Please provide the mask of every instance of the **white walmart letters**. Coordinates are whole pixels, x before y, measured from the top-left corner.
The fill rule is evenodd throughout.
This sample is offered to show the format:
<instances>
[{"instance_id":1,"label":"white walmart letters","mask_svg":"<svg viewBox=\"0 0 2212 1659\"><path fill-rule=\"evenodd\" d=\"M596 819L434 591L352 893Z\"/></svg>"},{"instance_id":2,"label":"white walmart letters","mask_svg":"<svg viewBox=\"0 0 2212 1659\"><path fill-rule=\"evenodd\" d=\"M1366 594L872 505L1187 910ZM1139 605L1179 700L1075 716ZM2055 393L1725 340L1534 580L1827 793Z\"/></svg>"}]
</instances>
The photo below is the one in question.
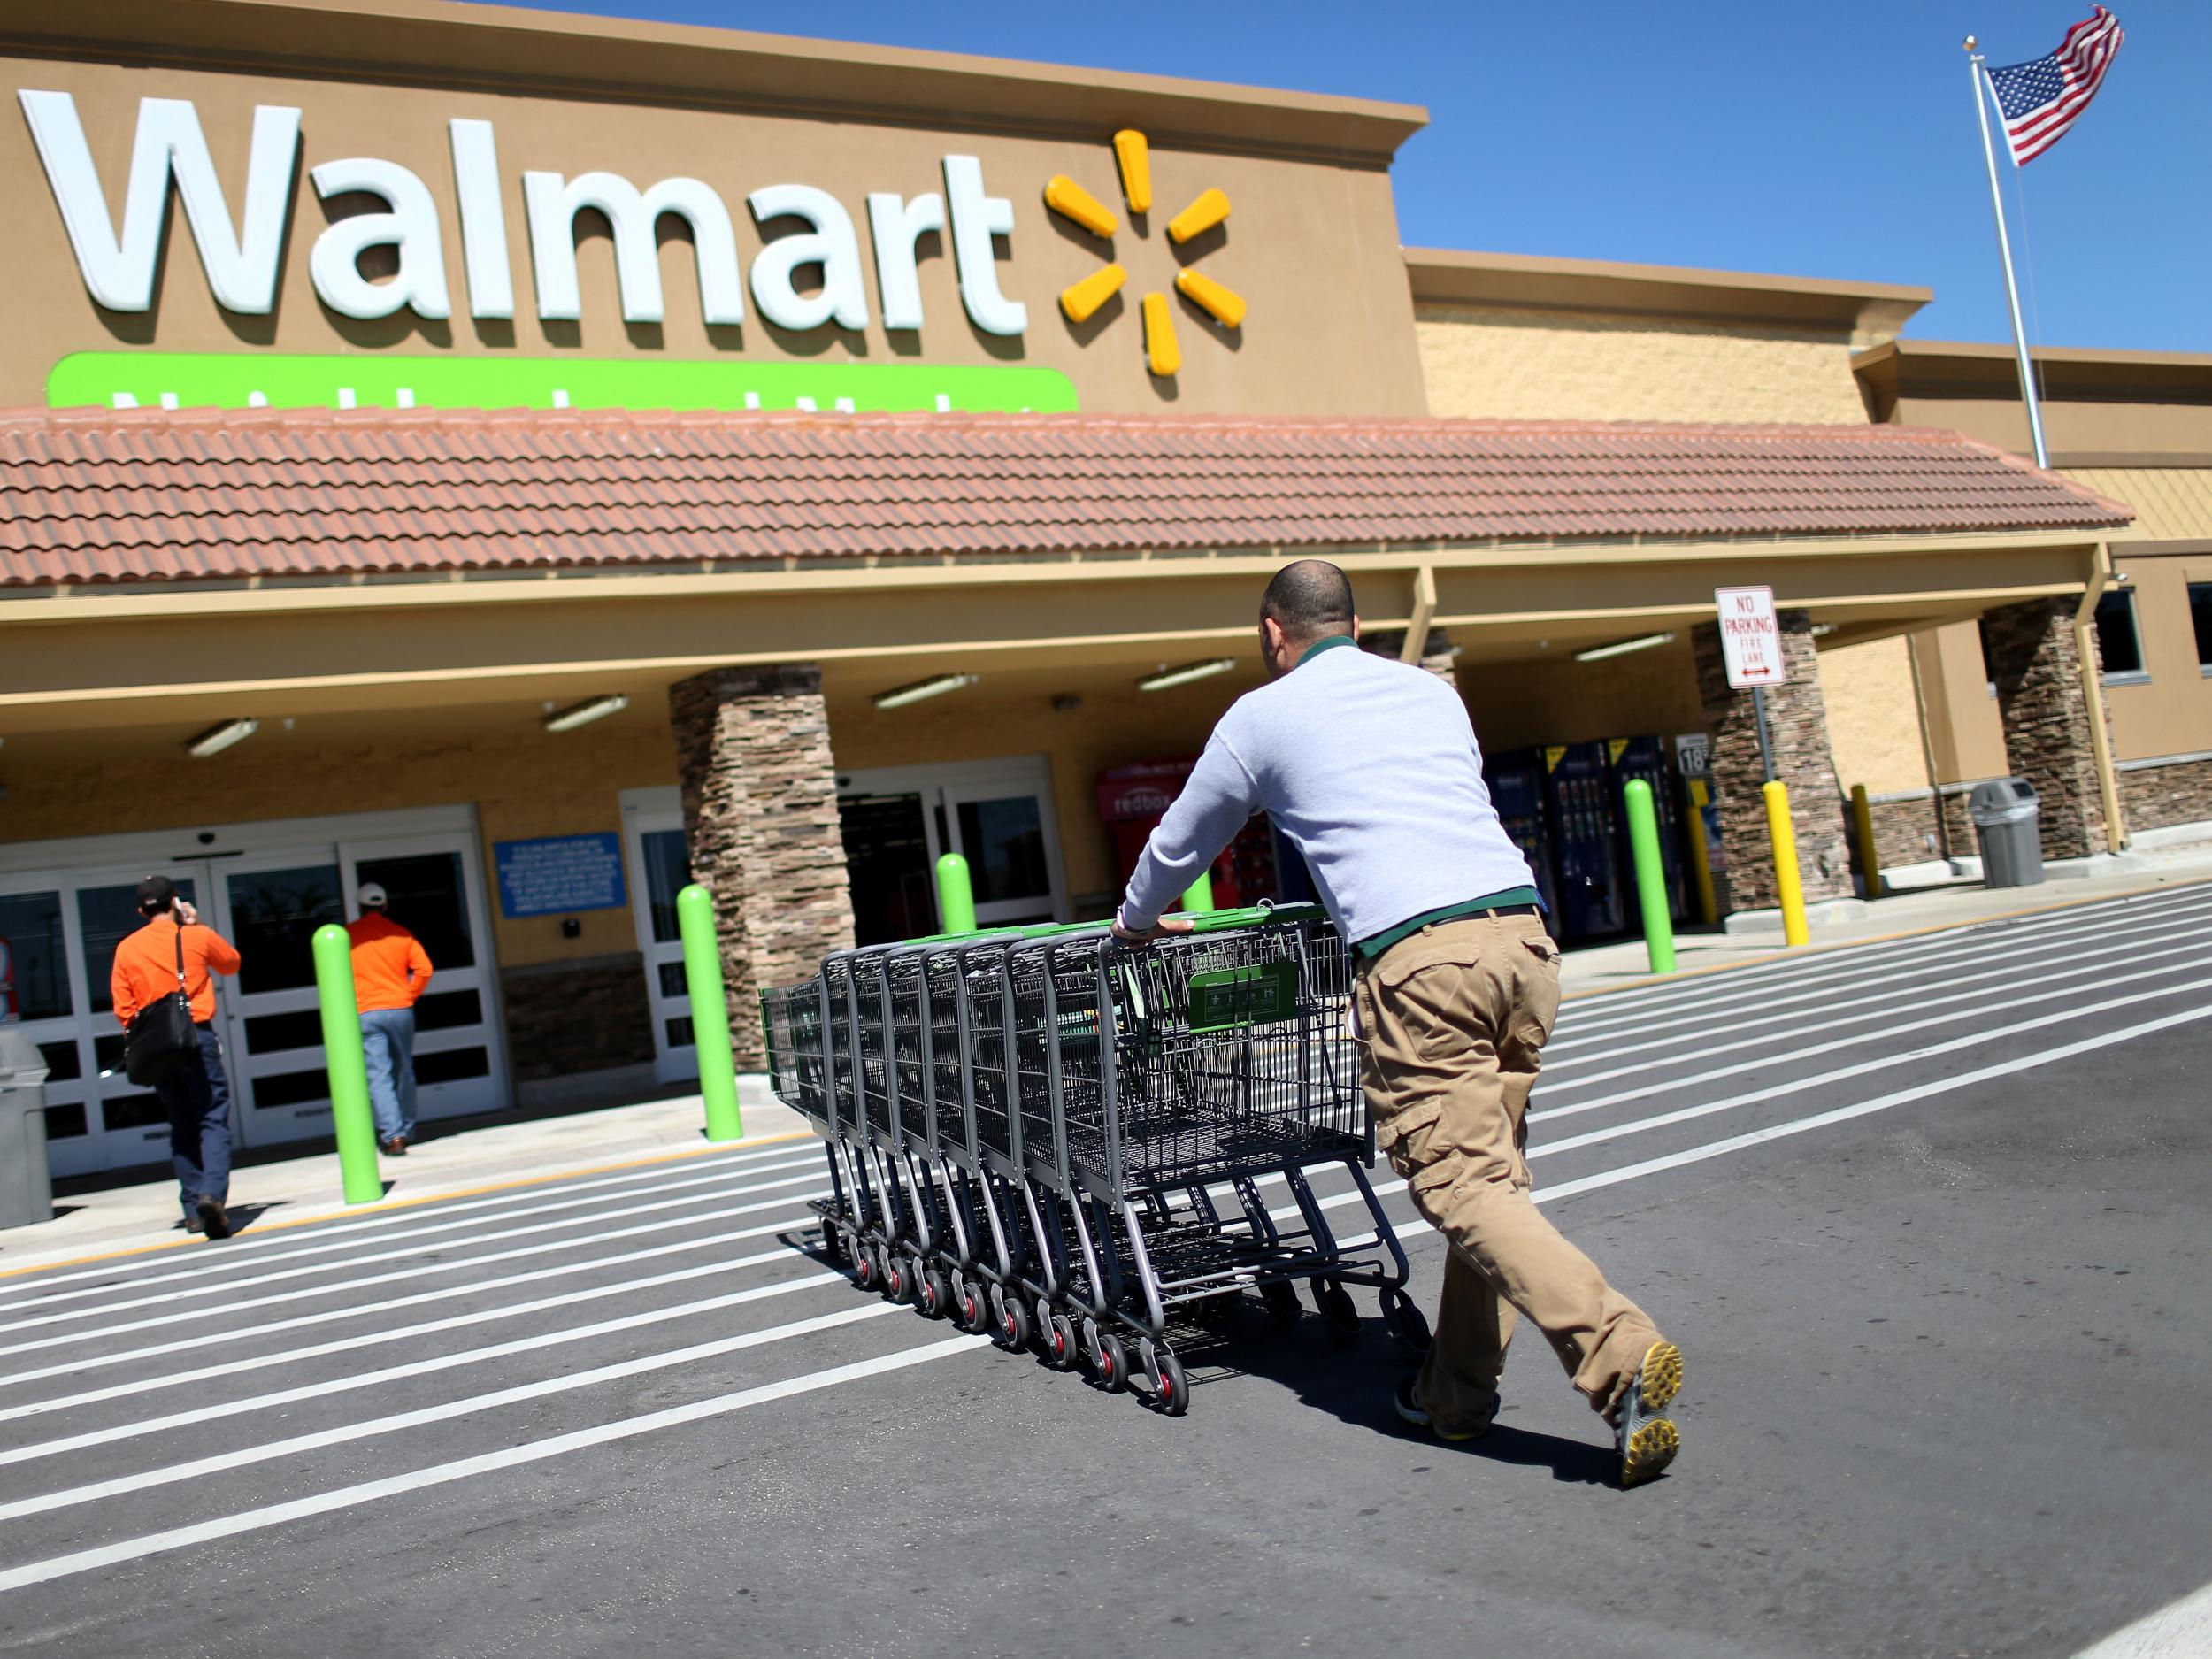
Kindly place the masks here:
<instances>
[{"instance_id":1,"label":"white walmart letters","mask_svg":"<svg viewBox=\"0 0 2212 1659\"><path fill-rule=\"evenodd\" d=\"M266 315L273 309L278 257L290 210L291 172L297 151L300 110L280 106L256 106L250 154L242 234L234 230L194 106L189 101L142 98L119 238L71 94L21 88L19 98L88 290L98 303L113 311L150 311L173 172L211 289L223 308L242 315Z\"/></svg>"},{"instance_id":2,"label":"white walmart letters","mask_svg":"<svg viewBox=\"0 0 2212 1659\"><path fill-rule=\"evenodd\" d=\"M23 88L18 94L89 295L111 311L150 311L173 179L211 294L227 311L264 316L273 311L301 137L301 111L288 106L256 106L241 218L235 227L193 103L151 97L141 99L119 232L71 93ZM666 178L643 191L617 173L524 171L521 180L539 319L580 321L581 300L574 235L576 213L595 209L611 225L621 311L626 323L660 324L665 316L656 227L664 213L685 219L694 245L703 319L710 326L744 323L746 287L731 217L720 195L695 177ZM382 197L389 211L349 216L326 227L309 251L309 275L322 303L344 317L375 320L409 309L427 320L449 318L453 306L438 204L422 177L397 163L358 157L318 164L309 174L320 198L365 192ZM944 194L871 193L866 201L885 327L918 330L925 319L916 247L923 234L949 231L962 303L976 329L1005 337L1025 332L1027 308L1000 290L995 239L1014 230L1013 203L988 193L976 157L943 156ZM747 202L757 224L796 218L810 228L768 241L753 261L749 287L764 320L786 330L865 329L869 317L864 268L854 220L834 195L804 184L775 183L752 192ZM448 126L469 313L479 319L512 319L516 303L495 138L490 121L455 118ZM382 245L396 250L397 275L373 282L358 268L364 251ZM819 289L802 295L793 279L808 265L821 270Z\"/></svg>"},{"instance_id":3,"label":"white walmart letters","mask_svg":"<svg viewBox=\"0 0 2212 1659\"><path fill-rule=\"evenodd\" d=\"M318 295L336 312L360 319L380 319L410 306L425 319L443 319L450 315L440 227L435 204L426 185L415 173L394 163L371 158L353 158L319 165L311 171L311 180L321 198L359 191L381 195L391 206L391 212L354 215L332 223L317 240L310 257L311 276ZM399 272L389 282L372 283L358 271L358 256L369 247L388 244L398 250Z\"/></svg>"},{"instance_id":4,"label":"white walmart letters","mask_svg":"<svg viewBox=\"0 0 2212 1659\"><path fill-rule=\"evenodd\" d=\"M565 181L558 173L526 172L523 177L541 319L575 321L581 314L572 226L574 213L587 207L599 210L612 226L624 321L657 324L664 319L655 227L662 213L675 213L689 222L695 248L703 318L710 326L743 322L742 288L733 228L726 206L711 188L695 179L680 177L662 180L643 193L618 174L595 171Z\"/></svg>"}]
</instances>

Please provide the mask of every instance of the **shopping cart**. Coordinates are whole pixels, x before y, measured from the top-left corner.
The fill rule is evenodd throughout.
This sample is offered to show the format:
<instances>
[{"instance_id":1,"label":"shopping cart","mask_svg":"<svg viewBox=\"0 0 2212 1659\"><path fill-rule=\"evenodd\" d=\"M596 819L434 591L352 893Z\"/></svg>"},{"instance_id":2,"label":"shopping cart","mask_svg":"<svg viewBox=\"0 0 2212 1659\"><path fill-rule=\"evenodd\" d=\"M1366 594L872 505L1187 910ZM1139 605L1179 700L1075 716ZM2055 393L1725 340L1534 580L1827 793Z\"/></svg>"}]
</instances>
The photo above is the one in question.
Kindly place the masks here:
<instances>
[{"instance_id":1,"label":"shopping cart","mask_svg":"<svg viewBox=\"0 0 2212 1659\"><path fill-rule=\"evenodd\" d=\"M1409 1356L1426 1349L1426 1328L1404 1293L1409 1264L1365 1173L1374 1152L1349 1024L1349 970L1340 941L1316 906L1205 915L1194 932L1131 949L1102 927L1020 929L836 954L813 981L763 994L776 1091L811 1119L828 1144L833 1192L820 1202L826 1240L853 1260L857 1279L1019 1347L1033 1341L1050 1363L1087 1360L1102 1385L1119 1391L1138 1379L1170 1415L1187 1409L1188 1381L1168 1334L1179 1309L1202 1312L1251 1289L1281 1318L1297 1316L1296 1280L1305 1279L1329 1325L1348 1335L1360 1325L1348 1285L1377 1289L1386 1329ZM1371 1231L1348 1239L1329 1223L1329 1210L1357 1201ZM1315 1194L1316 1176L1340 1169L1349 1190L1325 1202ZM1289 1202L1271 1208L1266 1192L1279 1186Z\"/></svg>"}]
</instances>

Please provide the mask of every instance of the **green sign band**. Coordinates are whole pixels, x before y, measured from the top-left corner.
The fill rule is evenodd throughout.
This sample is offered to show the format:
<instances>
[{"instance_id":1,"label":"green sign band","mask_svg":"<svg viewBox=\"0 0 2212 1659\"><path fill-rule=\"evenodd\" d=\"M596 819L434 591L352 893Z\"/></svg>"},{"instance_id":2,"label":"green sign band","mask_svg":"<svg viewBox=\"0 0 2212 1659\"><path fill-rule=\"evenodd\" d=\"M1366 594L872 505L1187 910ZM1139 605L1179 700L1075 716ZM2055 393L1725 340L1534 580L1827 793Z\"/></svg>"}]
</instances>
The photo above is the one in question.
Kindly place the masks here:
<instances>
[{"instance_id":1,"label":"green sign band","mask_svg":"<svg viewBox=\"0 0 2212 1659\"><path fill-rule=\"evenodd\" d=\"M46 392L50 407L494 408L865 411L1070 411L1079 407L1073 383L1058 370L1022 365L955 365L920 364L680 362L573 358L151 352L78 352L61 358L50 373Z\"/></svg>"}]
</instances>

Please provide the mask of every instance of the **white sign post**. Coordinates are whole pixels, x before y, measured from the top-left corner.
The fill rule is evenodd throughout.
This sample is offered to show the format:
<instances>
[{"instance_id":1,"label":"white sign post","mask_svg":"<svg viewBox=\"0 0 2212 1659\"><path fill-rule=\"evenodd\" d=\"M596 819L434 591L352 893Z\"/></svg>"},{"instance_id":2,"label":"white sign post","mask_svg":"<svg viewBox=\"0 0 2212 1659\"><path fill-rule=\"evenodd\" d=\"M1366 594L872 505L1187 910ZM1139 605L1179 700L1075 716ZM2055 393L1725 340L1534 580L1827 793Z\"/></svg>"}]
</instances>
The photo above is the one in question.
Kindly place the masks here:
<instances>
[{"instance_id":1,"label":"white sign post","mask_svg":"<svg viewBox=\"0 0 2212 1659\"><path fill-rule=\"evenodd\" d=\"M1727 681L1733 689L1751 689L1764 780L1773 782L1775 774L1764 709L1763 688L1786 683L1787 674L1772 591L1768 586L1717 588L1715 597Z\"/></svg>"}]
</instances>

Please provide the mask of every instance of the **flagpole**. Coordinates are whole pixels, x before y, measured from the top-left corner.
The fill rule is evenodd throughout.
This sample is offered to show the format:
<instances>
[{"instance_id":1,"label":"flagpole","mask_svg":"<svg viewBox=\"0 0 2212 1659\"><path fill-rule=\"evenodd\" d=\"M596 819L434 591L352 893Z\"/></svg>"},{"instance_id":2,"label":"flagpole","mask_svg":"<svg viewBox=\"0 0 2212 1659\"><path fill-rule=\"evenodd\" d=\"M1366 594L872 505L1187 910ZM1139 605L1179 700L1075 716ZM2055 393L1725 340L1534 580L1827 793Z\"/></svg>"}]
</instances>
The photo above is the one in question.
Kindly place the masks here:
<instances>
[{"instance_id":1,"label":"flagpole","mask_svg":"<svg viewBox=\"0 0 2212 1659\"><path fill-rule=\"evenodd\" d=\"M1983 57L1978 52L1976 37L1969 35L1962 44L1970 56L1970 72L1986 166L2022 391L2027 413L2035 463L2039 468L2047 468L2049 464L2010 251L1988 116Z\"/></svg>"}]
</instances>

